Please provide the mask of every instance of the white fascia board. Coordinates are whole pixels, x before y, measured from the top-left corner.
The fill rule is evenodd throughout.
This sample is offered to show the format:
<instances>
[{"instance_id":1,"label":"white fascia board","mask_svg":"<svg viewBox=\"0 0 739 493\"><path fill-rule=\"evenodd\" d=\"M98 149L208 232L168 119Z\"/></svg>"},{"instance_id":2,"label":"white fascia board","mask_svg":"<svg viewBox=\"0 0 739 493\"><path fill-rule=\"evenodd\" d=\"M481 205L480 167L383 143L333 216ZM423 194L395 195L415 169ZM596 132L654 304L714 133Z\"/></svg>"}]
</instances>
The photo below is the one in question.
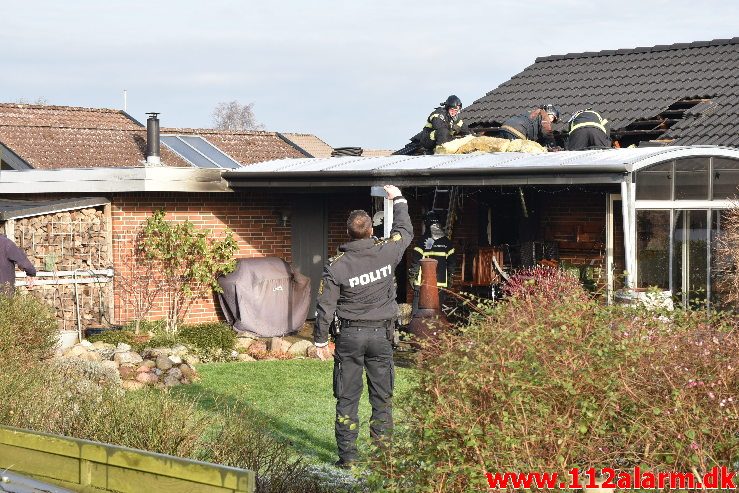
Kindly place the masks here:
<instances>
[{"instance_id":1,"label":"white fascia board","mask_svg":"<svg viewBox=\"0 0 739 493\"><path fill-rule=\"evenodd\" d=\"M162 191L183 192L227 192L231 190L221 176L221 170L166 167L138 167L136 168L94 168L14 171L6 170L0 171L0 194L57 193L97 193Z\"/></svg>"}]
</instances>

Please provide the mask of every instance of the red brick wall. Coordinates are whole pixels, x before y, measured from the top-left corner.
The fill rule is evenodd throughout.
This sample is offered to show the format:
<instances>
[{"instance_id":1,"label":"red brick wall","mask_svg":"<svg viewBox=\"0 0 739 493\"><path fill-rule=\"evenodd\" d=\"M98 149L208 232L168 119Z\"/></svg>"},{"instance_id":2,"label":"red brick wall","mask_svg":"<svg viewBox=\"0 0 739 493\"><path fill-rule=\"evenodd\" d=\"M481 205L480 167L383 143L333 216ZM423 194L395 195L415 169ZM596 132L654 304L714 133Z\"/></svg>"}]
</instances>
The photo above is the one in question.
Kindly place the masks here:
<instances>
[{"instance_id":1,"label":"red brick wall","mask_svg":"<svg viewBox=\"0 0 739 493\"><path fill-rule=\"evenodd\" d=\"M540 200L541 208L540 237L547 240L557 240L560 245L560 261L565 261L575 265L589 264L592 259L602 260L605 254L606 203L607 197L606 192L594 191L567 190L554 194L544 194Z\"/></svg>"},{"instance_id":2,"label":"red brick wall","mask_svg":"<svg viewBox=\"0 0 739 493\"><path fill-rule=\"evenodd\" d=\"M189 220L199 228L210 230L215 238L223 238L227 227L231 230L239 246L238 258L277 256L291 262L290 225L280 226L275 210L290 206L289 196L268 192L249 192L251 193L205 194L173 193L118 194L112 197L112 227L114 243L114 270L124 273L131 272L131 266L126 256L131 250L136 235L146 220L154 211L162 209L167 212L166 219L176 221ZM206 296L195 301L185 317L185 322L194 323L217 320L219 316L214 296ZM116 288L115 311L116 323L124 323L135 317L129 302L122 297L120 290ZM146 318L154 320L166 317L164 301L159 300Z\"/></svg>"}]
</instances>

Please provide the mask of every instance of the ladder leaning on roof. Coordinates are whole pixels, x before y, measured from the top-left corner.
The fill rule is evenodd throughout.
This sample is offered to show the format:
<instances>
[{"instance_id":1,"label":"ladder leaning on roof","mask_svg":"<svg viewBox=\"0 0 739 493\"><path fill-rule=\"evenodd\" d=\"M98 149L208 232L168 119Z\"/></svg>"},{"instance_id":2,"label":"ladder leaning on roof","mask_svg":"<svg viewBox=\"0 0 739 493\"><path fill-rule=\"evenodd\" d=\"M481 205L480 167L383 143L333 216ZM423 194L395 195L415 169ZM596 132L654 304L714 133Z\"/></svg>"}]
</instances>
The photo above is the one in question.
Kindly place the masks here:
<instances>
[{"instance_id":1,"label":"ladder leaning on roof","mask_svg":"<svg viewBox=\"0 0 739 493\"><path fill-rule=\"evenodd\" d=\"M461 186L449 186L439 185L435 187L431 210L439 215L440 218L445 218L445 233L450 239L452 236L453 228L457 218L458 211L462 204Z\"/></svg>"}]
</instances>

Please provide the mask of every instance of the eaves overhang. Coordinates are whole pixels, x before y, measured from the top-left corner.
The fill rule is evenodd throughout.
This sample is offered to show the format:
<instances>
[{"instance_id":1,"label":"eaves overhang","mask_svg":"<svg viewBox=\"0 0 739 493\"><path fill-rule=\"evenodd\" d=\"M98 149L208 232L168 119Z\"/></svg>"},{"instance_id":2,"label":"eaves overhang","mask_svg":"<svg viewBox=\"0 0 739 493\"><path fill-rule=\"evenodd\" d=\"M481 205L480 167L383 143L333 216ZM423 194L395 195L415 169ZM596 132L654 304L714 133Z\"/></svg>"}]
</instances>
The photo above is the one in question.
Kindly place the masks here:
<instances>
[{"instance_id":1,"label":"eaves overhang","mask_svg":"<svg viewBox=\"0 0 739 493\"><path fill-rule=\"evenodd\" d=\"M219 169L204 169L165 167L136 167L134 168L95 168L73 169L66 168L49 170L0 170L0 194L59 193L88 193L93 194L123 192L231 192Z\"/></svg>"},{"instance_id":2,"label":"eaves overhang","mask_svg":"<svg viewBox=\"0 0 739 493\"><path fill-rule=\"evenodd\" d=\"M312 159L283 159L254 164L239 170L226 171L223 176L231 188L296 187L372 186L390 182L402 186L467 185L528 185L607 184L623 182L628 174L656 163L678 158L716 155L739 159L739 149L711 146L686 146L678 147L611 149L534 154L516 153L495 153L454 155L359 157L343 157Z\"/></svg>"}]
</instances>

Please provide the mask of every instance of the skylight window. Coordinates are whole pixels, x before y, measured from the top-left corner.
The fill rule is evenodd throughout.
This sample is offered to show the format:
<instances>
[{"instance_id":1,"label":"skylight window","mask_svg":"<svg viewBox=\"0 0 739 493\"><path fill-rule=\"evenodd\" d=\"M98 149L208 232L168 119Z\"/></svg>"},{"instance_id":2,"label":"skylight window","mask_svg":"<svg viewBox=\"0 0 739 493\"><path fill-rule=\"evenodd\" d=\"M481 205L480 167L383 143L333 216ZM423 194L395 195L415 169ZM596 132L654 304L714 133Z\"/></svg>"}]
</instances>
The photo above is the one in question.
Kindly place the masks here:
<instances>
[{"instance_id":1,"label":"skylight window","mask_svg":"<svg viewBox=\"0 0 739 493\"><path fill-rule=\"evenodd\" d=\"M239 163L233 159L202 137L197 135L165 135L161 137L161 142L178 155L195 167L202 168L209 168L236 169L242 167Z\"/></svg>"}]
</instances>

